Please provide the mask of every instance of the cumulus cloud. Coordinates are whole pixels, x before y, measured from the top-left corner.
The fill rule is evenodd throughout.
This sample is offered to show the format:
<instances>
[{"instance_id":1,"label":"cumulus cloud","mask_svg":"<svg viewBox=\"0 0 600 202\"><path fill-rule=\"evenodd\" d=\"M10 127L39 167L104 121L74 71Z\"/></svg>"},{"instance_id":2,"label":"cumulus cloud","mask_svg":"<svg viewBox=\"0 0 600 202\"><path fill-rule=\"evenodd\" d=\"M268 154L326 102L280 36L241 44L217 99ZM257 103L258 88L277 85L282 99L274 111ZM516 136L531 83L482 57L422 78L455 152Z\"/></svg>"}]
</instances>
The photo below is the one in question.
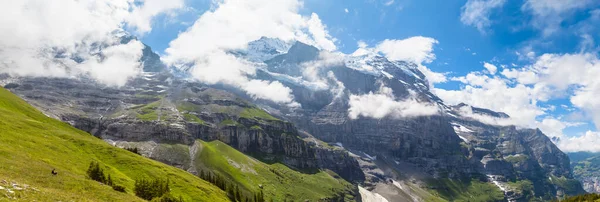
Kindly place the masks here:
<instances>
[{"instance_id":1,"label":"cumulus cloud","mask_svg":"<svg viewBox=\"0 0 600 202\"><path fill-rule=\"evenodd\" d=\"M514 123L524 127L536 127L536 117L543 114L543 110L538 108L537 103L540 100L546 100L546 95L533 88L520 84L512 86L508 80L498 77L491 77L477 72L473 72L461 77L452 78L452 80L458 81L466 85L461 90L453 90L433 89L433 92L449 104L453 104L466 103L473 106L491 109L496 111L505 112L510 116Z\"/></svg>"},{"instance_id":2,"label":"cumulus cloud","mask_svg":"<svg viewBox=\"0 0 600 202\"><path fill-rule=\"evenodd\" d=\"M516 79L516 81L522 84L533 84L537 82L538 80L537 74L534 72L525 70L513 69L505 69L500 73L507 78L512 79Z\"/></svg>"},{"instance_id":3,"label":"cumulus cloud","mask_svg":"<svg viewBox=\"0 0 600 202\"><path fill-rule=\"evenodd\" d=\"M74 64L70 67L77 67L81 72L89 71L89 75L102 83L115 86L121 86L125 85L129 78L136 76L142 71L139 60L142 55L143 44L135 39L126 44L122 44L106 47L102 52L104 57L102 59L97 57L87 60L80 64Z\"/></svg>"},{"instance_id":4,"label":"cumulus cloud","mask_svg":"<svg viewBox=\"0 0 600 202\"><path fill-rule=\"evenodd\" d=\"M238 87L257 98L270 100L284 104L294 104L291 90L276 83L265 85L266 81L261 81L249 78L256 73L256 65L230 55L228 50L244 49L249 42L264 37L277 38L287 41L296 40L326 50L332 51L337 49L335 45L335 38L331 37L316 13L309 16L302 16L297 12L303 4L297 0L282 0L278 1L264 0L241 1L237 0L224 0L216 3L213 9L202 14L188 30L182 33L174 40L169 43L164 60L168 63L177 67L191 67L192 76L200 81L210 84L221 83ZM259 96L258 92L275 90L273 88L279 89L280 93L271 93L267 96ZM252 88L246 88L248 83L259 84Z\"/></svg>"},{"instance_id":5,"label":"cumulus cloud","mask_svg":"<svg viewBox=\"0 0 600 202\"><path fill-rule=\"evenodd\" d=\"M461 8L461 14L460 19L462 23L470 26L474 26L481 32L485 32L487 28L491 25L491 21L489 18L493 10L501 7L505 4L506 0L468 0L466 4Z\"/></svg>"},{"instance_id":6,"label":"cumulus cloud","mask_svg":"<svg viewBox=\"0 0 600 202\"><path fill-rule=\"evenodd\" d=\"M328 88L321 73L326 71L329 68L337 66L340 66L344 64L345 55L338 52L333 52L323 51L319 53L319 57L315 60L307 62L301 64L303 71L302 70L303 77L307 80L312 82L321 83L324 88Z\"/></svg>"},{"instance_id":7,"label":"cumulus cloud","mask_svg":"<svg viewBox=\"0 0 600 202\"><path fill-rule=\"evenodd\" d=\"M142 4L138 6L134 5L130 14L126 21L135 31L141 34L149 32L152 29L151 22L153 18L160 14L166 14L175 15L175 11L184 8L184 0L141 0Z\"/></svg>"},{"instance_id":8,"label":"cumulus cloud","mask_svg":"<svg viewBox=\"0 0 600 202\"><path fill-rule=\"evenodd\" d=\"M494 74L496 73L498 68L494 65L486 62L484 64L484 68L486 68L490 74Z\"/></svg>"},{"instance_id":9,"label":"cumulus cloud","mask_svg":"<svg viewBox=\"0 0 600 202\"><path fill-rule=\"evenodd\" d=\"M588 6L595 2L591 0L527 0L521 8L523 11L530 12L533 16L531 23L535 28L542 30L544 35L548 36L554 33L560 29L561 24L567 16Z\"/></svg>"},{"instance_id":10,"label":"cumulus cloud","mask_svg":"<svg viewBox=\"0 0 600 202\"><path fill-rule=\"evenodd\" d=\"M134 2L129 0L64 0L59 3L40 0L24 0L22 1L5 1L0 8L0 72L18 76L75 77L89 77L106 84L119 86L124 84L130 77L134 76L140 72L139 60L143 48L140 42L134 40L127 44L120 44L123 23L131 16L131 12ZM146 15L148 19L154 15Z\"/></svg>"},{"instance_id":11,"label":"cumulus cloud","mask_svg":"<svg viewBox=\"0 0 600 202\"><path fill-rule=\"evenodd\" d=\"M397 40L393 40L387 39L378 44L375 49L385 55L388 59L393 60L400 60L413 62L419 64L424 63L428 63L432 62L435 58L435 54L433 52L433 46L439 42L432 38L420 36L416 36L405 39Z\"/></svg>"},{"instance_id":12,"label":"cumulus cloud","mask_svg":"<svg viewBox=\"0 0 600 202\"><path fill-rule=\"evenodd\" d=\"M432 38L420 36L416 36L405 39L398 40L394 39L387 39L379 43L374 49L376 52L380 52L390 60L399 60L412 62L418 65L418 69L426 76L431 86L436 83L441 83L447 81L446 76L442 73L432 71L423 64L426 63L430 63L436 58L433 52L433 46L439 42ZM358 51L365 48L359 48ZM363 45L359 43L359 47Z\"/></svg>"},{"instance_id":13,"label":"cumulus cloud","mask_svg":"<svg viewBox=\"0 0 600 202\"><path fill-rule=\"evenodd\" d=\"M503 126L518 125L518 121L517 123L514 119L508 118L500 118L486 115L477 113L474 113L471 107L469 106L464 106L460 108L459 108L458 112L461 116L471 118L486 124L492 125Z\"/></svg>"},{"instance_id":14,"label":"cumulus cloud","mask_svg":"<svg viewBox=\"0 0 600 202\"><path fill-rule=\"evenodd\" d=\"M582 151L593 152L600 152L600 147L597 146L600 144L600 133L591 131L586 131L583 135L579 136L569 137L563 137L558 141L557 145L562 151L567 152L578 152Z\"/></svg>"},{"instance_id":15,"label":"cumulus cloud","mask_svg":"<svg viewBox=\"0 0 600 202\"><path fill-rule=\"evenodd\" d=\"M600 78L600 60L595 54L580 53L576 54L544 54L535 58L533 63L520 68L504 69L501 74L492 76L474 72L470 73L465 76L451 78L466 85L459 90L453 90L433 89L436 94L450 104L462 102L476 106L504 112L510 115L517 125L527 127L540 128L547 136L558 137L562 140L557 144L561 149L566 148L570 145L580 144L583 139L588 140L597 136L589 135L575 138L566 136L562 133L564 129L581 125L581 123L573 123L556 118L545 113L557 107L549 104L539 104L557 99L568 98L572 106L583 112L584 117L589 117L596 127L600 125L600 102L596 98L600 93L600 81L596 78ZM594 149L587 144L583 144L580 149L585 150ZM562 106L570 111L572 111L571 106ZM538 119L543 116L543 120Z\"/></svg>"},{"instance_id":16,"label":"cumulus cloud","mask_svg":"<svg viewBox=\"0 0 600 202\"><path fill-rule=\"evenodd\" d=\"M386 87L382 85L379 91L374 93L370 91L368 94L358 95L350 94L348 116L352 119L356 119L360 117L364 117L380 119L386 117L398 118L405 117L413 117L434 115L439 113L439 108L437 105L430 103L418 101L414 92L411 92L411 96L404 100L396 100L391 88Z\"/></svg>"}]
</instances>

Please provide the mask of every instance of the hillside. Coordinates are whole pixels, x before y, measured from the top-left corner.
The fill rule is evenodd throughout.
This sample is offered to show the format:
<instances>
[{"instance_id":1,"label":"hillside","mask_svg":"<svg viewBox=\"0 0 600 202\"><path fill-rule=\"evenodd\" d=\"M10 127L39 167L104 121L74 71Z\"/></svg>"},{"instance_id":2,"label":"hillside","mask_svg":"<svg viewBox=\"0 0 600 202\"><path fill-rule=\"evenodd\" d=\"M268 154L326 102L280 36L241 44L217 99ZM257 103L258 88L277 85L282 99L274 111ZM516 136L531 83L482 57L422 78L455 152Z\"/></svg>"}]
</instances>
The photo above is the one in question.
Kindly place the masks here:
<instances>
[{"instance_id":1,"label":"hillside","mask_svg":"<svg viewBox=\"0 0 600 202\"><path fill-rule=\"evenodd\" d=\"M19 98L3 88L0 88L0 157L0 201L4 201L10 197L25 201L143 201L133 194L135 180L143 178L169 178L172 196L180 197L187 201L228 201L226 194L218 188L195 176L182 170L148 159L123 149L118 149L87 133L76 129L65 123L49 118ZM115 183L126 187L127 194L115 191L110 187L91 180L86 177L86 171L91 161L99 162L106 172L111 175ZM50 173L54 168L59 173L55 176ZM13 184L26 189L13 188Z\"/></svg>"},{"instance_id":2,"label":"hillside","mask_svg":"<svg viewBox=\"0 0 600 202\"><path fill-rule=\"evenodd\" d=\"M241 186L241 190L255 192L264 191L265 198L276 201L316 201L320 199L330 201L355 201L353 194L355 187L331 171L316 171L305 173L293 170L284 165L279 163L271 164L267 164L247 156L224 143L219 141L206 142L198 141L199 146L196 164L201 170L212 171L224 176L229 180L232 180Z\"/></svg>"},{"instance_id":3,"label":"hillside","mask_svg":"<svg viewBox=\"0 0 600 202\"><path fill-rule=\"evenodd\" d=\"M597 153L593 153L579 152L577 153L569 153L571 160L571 165L575 178L582 182L584 188L587 192L594 193L600 193L600 155Z\"/></svg>"}]
</instances>

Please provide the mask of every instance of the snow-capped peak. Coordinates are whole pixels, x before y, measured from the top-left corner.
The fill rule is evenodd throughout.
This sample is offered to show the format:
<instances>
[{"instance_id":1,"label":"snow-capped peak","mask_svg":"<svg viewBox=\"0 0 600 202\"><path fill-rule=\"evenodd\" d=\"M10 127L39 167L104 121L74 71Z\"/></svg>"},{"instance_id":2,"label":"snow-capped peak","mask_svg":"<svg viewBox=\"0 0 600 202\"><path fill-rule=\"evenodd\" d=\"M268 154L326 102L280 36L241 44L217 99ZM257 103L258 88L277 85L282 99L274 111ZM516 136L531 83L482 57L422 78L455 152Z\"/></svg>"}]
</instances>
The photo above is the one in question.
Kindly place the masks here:
<instances>
[{"instance_id":1,"label":"snow-capped peak","mask_svg":"<svg viewBox=\"0 0 600 202\"><path fill-rule=\"evenodd\" d=\"M262 62L270 59L278 55L286 53L292 45L294 41L284 41L280 39L264 37L261 37L260 39L250 42L245 50L239 50L238 52L250 61L257 62Z\"/></svg>"}]
</instances>

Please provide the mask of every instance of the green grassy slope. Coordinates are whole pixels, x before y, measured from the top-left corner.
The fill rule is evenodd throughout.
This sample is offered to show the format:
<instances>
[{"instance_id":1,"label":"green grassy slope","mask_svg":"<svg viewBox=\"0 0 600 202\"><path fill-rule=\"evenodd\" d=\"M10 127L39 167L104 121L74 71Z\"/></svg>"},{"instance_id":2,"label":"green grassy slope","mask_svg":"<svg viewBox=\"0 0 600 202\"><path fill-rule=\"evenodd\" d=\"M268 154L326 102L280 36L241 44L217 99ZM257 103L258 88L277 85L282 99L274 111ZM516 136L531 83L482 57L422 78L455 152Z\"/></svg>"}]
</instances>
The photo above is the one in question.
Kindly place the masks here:
<instances>
[{"instance_id":1,"label":"green grassy slope","mask_svg":"<svg viewBox=\"0 0 600 202\"><path fill-rule=\"evenodd\" d=\"M432 188L429 192L433 195L432 196L426 197L426 201L482 201L502 201L504 198L504 193L494 185L488 182L482 182L476 179L472 179L469 181L463 181L447 179L431 179L427 184Z\"/></svg>"},{"instance_id":2,"label":"green grassy slope","mask_svg":"<svg viewBox=\"0 0 600 202\"><path fill-rule=\"evenodd\" d=\"M351 195L355 186L342 179L332 172L326 171L322 171L312 174L302 173L291 169L281 164L266 164L250 157L219 141L206 142L200 141L201 147L196 157L196 167L206 170L211 170L239 184L241 190L256 192L260 190L259 185L263 186L264 195L266 200L283 201L306 201L304 200L315 201L326 198L331 199L337 196L339 198L344 197L346 202L355 200ZM343 197L341 193L345 193Z\"/></svg>"},{"instance_id":3,"label":"green grassy slope","mask_svg":"<svg viewBox=\"0 0 600 202\"><path fill-rule=\"evenodd\" d=\"M0 88L0 186L6 187L14 181L22 186L26 183L31 188L21 191L17 191L9 197L16 197L20 200L28 201L142 201L133 194L134 179L144 178L169 178L171 183L171 192L176 198L180 196L187 201L228 201L225 193L214 186L185 171L145 158L122 149L116 148L86 133L76 129L65 123L47 117L7 90ZM128 193L122 193L114 191L108 186L102 185L98 182L87 179L86 171L91 161L97 161L103 166L106 173L111 175L115 183L126 187ZM6 190L0 190L0 201L8 200ZM50 173L54 167L59 174L54 176Z\"/></svg>"}]
</instances>

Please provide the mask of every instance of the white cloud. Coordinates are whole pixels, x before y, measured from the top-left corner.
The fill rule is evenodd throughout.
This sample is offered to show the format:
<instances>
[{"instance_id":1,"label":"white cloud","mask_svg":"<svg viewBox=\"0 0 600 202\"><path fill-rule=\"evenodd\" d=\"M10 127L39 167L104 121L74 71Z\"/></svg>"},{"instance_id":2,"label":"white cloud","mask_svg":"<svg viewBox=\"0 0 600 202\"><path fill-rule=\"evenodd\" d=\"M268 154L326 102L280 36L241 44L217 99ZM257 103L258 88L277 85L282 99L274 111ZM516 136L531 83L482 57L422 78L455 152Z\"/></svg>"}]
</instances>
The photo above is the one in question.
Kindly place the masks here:
<instances>
[{"instance_id":1,"label":"white cloud","mask_svg":"<svg viewBox=\"0 0 600 202\"><path fill-rule=\"evenodd\" d=\"M452 78L453 80L462 82L465 86L459 90L453 90L433 89L433 92L441 98L447 103L452 105L461 103L465 103L473 106L485 108L506 113L510 116L514 123L524 127L536 127L536 117L544 114L543 110L539 109L537 105L538 100L546 100L546 95L535 88L526 86L521 84L515 85L510 85L510 81L499 77L491 77L478 73L470 73L464 77Z\"/></svg>"},{"instance_id":2,"label":"white cloud","mask_svg":"<svg viewBox=\"0 0 600 202\"><path fill-rule=\"evenodd\" d=\"M415 97L414 92L411 92L411 96L404 100L397 100L395 99L391 88L381 86L380 90L376 93L370 92L368 94L358 95L350 94L348 114L351 119L356 119L360 117L366 117L380 119L386 117L398 118L403 117L413 117L434 115L439 113L439 108L437 105L430 103L418 101Z\"/></svg>"},{"instance_id":3,"label":"white cloud","mask_svg":"<svg viewBox=\"0 0 600 202\"><path fill-rule=\"evenodd\" d=\"M343 65L345 56L344 54L337 52L333 52L323 51L319 53L319 57L315 60L311 61L301 64L303 71L302 73L304 78L310 82L319 83L318 86L322 86L323 90L329 87L327 83L323 77L322 73L327 71L327 68Z\"/></svg>"},{"instance_id":4,"label":"white cloud","mask_svg":"<svg viewBox=\"0 0 600 202\"><path fill-rule=\"evenodd\" d=\"M70 65L80 69L80 71L89 71L89 75L93 78L102 83L114 86L124 86L128 80L142 72L139 60L142 55L143 44L137 40L133 40L127 44L111 46L103 49L104 58L94 58L84 62L82 64Z\"/></svg>"},{"instance_id":5,"label":"white cloud","mask_svg":"<svg viewBox=\"0 0 600 202\"><path fill-rule=\"evenodd\" d=\"M557 145L562 151L567 152L577 152L581 151L596 152L600 152L600 147L597 146L600 145L600 133L591 131L587 131L584 135L580 136L569 137L565 137L561 138Z\"/></svg>"},{"instance_id":6,"label":"white cloud","mask_svg":"<svg viewBox=\"0 0 600 202\"><path fill-rule=\"evenodd\" d=\"M412 62L418 65L418 69L426 76L431 86L436 83L441 83L447 81L445 74L432 71L425 66L424 63L431 63L436 57L433 51L433 46L439 42L432 38L420 36L416 36L405 39L395 40L387 39L379 43L374 49L376 52L380 52L390 60L399 60Z\"/></svg>"},{"instance_id":7,"label":"white cloud","mask_svg":"<svg viewBox=\"0 0 600 202\"><path fill-rule=\"evenodd\" d=\"M560 29L561 24L565 18L577 11L586 7L595 2L591 0L527 0L523 6L521 10L530 12L533 16L531 23L535 28L542 30L544 35L548 36L554 33Z\"/></svg>"},{"instance_id":8,"label":"white cloud","mask_svg":"<svg viewBox=\"0 0 600 202\"><path fill-rule=\"evenodd\" d=\"M494 65L486 62L485 61L484 66L488 71L490 74L494 74L496 73L498 68Z\"/></svg>"},{"instance_id":9,"label":"white cloud","mask_svg":"<svg viewBox=\"0 0 600 202\"><path fill-rule=\"evenodd\" d=\"M419 70L420 71L424 74L426 78L429 83L430 89L436 83L442 83L447 81L447 78L445 74L443 73L435 72L427 68L426 66L418 64L420 65L417 66Z\"/></svg>"},{"instance_id":10,"label":"white cloud","mask_svg":"<svg viewBox=\"0 0 600 202\"><path fill-rule=\"evenodd\" d=\"M400 60L413 62L417 64L428 63L432 62L435 58L435 54L433 52L433 46L439 42L432 38L420 36L416 36L405 39L399 40L393 40L387 39L378 44L375 49L385 55L388 59L393 60Z\"/></svg>"},{"instance_id":11,"label":"white cloud","mask_svg":"<svg viewBox=\"0 0 600 202\"><path fill-rule=\"evenodd\" d=\"M475 114L470 106L464 106L460 108L459 107L458 113L462 116L471 118L486 124L492 125L503 126L515 125L517 124L515 120L510 118L500 118L476 113Z\"/></svg>"},{"instance_id":12,"label":"white cloud","mask_svg":"<svg viewBox=\"0 0 600 202\"><path fill-rule=\"evenodd\" d=\"M365 42L361 40L360 39L357 43L358 48L367 48L368 46L369 45Z\"/></svg>"},{"instance_id":13,"label":"white cloud","mask_svg":"<svg viewBox=\"0 0 600 202\"><path fill-rule=\"evenodd\" d=\"M160 14L169 14L174 15L176 10L184 8L184 0L140 0L144 3L140 6L133 6L131 14L126 20L130 27L134 28L138 33L142 34L151 31L151 22L153 18Z\"/></svg>"},{"instance_id":14,"label":"white cloud","mask_svg":"<svg viewBox=\"0 0 600 202\"><path fill-rule=\"evenodd\" d=\"M349 13L349 11L346 7L344 10L345 13Z\"/></svg>"},{"instance_id":15,"label":"white cloud","mask_svg":"<svg viewBox=\"0 0 600 202\"><path fill-rule=\"evenodd\" d=\"M394 4L394 0L389 0L383 4L386 6L389 6L393 4Z\"/></svg>"},{"instance_id":16,"label":"white cloud","mask_svg":"<svg viewBox=\"0 0 600 202\"><path fill-rule=\"evenodd\" d=\"M121 44L118 33L122 32L123 23L131 16L133 1L129 0L64 0L59 3L41 0L25 0L21 1L5 1L0 8L0 72L7 73L17 76L77 77L86 76L109 85L122 85L131 77L140 72L140 65L138 61L143 47L138 41L133 41L128 44ZM85 60L80 64L75 62L71 57L77 57ZM101 52L99 46L104 46ZM145 17L152 18L153 14Z\"/></svg>"},{"instance_id":17,"label":"white cloud","mask_svg":"<svg viewBox=\"0 0 600 202\"><path fill-rule=\"evenodd\" d=\"M317 14L313 13L312 13L310 18L307 22L308 30L312 35L312 37L316 46L326 50L332 51L336 49L337 49L334 43L336 39L330 36L326 28L322 23Z\"/></svg>"},{"instance_id":18,"label":"white cloud","mask_svg":"<svg viewBox=\"0 0 600 202\"><path fill-rule=\"evenodd\" d=\"M334 38L330 35L316 13L309 16L302 16L297 12L303 4L297 0L280 0L276 1L264 0L241 1L237 0L225 0L216 2L213 9L202 14L188 30L180 34L175 40L171 41L166 51L165 61L170 64L181 67L193 64L193 76L200 81L210 84L221 83L238 87L257 98L270 100L284 104L289 104L294 101L290 90L276 84L262 85L263 81L254 81L248 77L255 74L256 65L234 57L228 53L228 50L245 48L248 42L255 40L261 37L279 38L285 41L296 40L315 46L321 49L332 51L336 49ZM258 96L259 91L270 91L269 87L281 89L281 93ZM253 84L262 84L251 88L245 88L249 81Z\"/></svg>"},{"instance_id":19,"label":"white cloud","mask_svg":"<svg viewBox=\"0 0 600 202\"><path fill-rule=\"evenodd\" d=\"M470 73L465 76L451 79L466 84L461 90L451 90L433 89L436 94L450 104L455 104L459 102L464 102L471 105L508 113L518 126L539 128L548 136L561 138L558 146L567 151L574 148L579 143L582 150L593 150L589 144L582 144L583 140L592 141L597 135L587 134L581 137L569 137L562 134L565 128L578 126L582 123L567 122L545 114L557 107L550 104L540 104L551 100L568 98L573 106L580 110L598 126L600 125L600 101L596 99L600 92L600 81L596 78L600 78L600 59L594 54L579 53L581 54L544 54L535 58L535 62L522 68L504 69L501 74L492 77L476 72ZM560 106L571 111L571 106ZM536 120L541 116L545 116L541 122Z\"/></svg>"},{"instance_id":20,"label":"white cloud","mask_svg":"<svg viewBox=\"0 0 600 202\"><path fill-rule=\"evenodd\" d=\"M507 0L468 0L466 4L461 8L461 14L460 19L462 23L470 26L474 26L481 32L485 32L486 28L487 28L491 25L491 21L489 18L492 10L502 7Z\"/></svg>"},{"instance_id":21,"label":"white cloud","mask_svg":"<svg viewBox=\"0 0 600 202\"><path fill-rule=\"evenodd\" d=\"M500 73L504 76L510 79L516 79L518 83L525 84L533 84L537 82L538 80L538 76L533 72L525 70L513 69L505 69Z\"/></svg>"},{"instance_id":22,"label":"white cloud","mask_svg":"<svg viewBox=\"0 0 600 202\"><path fill-rule=\"evenodd\" d=\"M277 81L250 80L244 83L241 87L244 90L255 99L262 99L269 100L273 101L277 103L282 103L286 104L290 107L299 107L299 104L293 100L293 96L291 96L292 90L284 85Z\"/></svg>"}]
</instances>

